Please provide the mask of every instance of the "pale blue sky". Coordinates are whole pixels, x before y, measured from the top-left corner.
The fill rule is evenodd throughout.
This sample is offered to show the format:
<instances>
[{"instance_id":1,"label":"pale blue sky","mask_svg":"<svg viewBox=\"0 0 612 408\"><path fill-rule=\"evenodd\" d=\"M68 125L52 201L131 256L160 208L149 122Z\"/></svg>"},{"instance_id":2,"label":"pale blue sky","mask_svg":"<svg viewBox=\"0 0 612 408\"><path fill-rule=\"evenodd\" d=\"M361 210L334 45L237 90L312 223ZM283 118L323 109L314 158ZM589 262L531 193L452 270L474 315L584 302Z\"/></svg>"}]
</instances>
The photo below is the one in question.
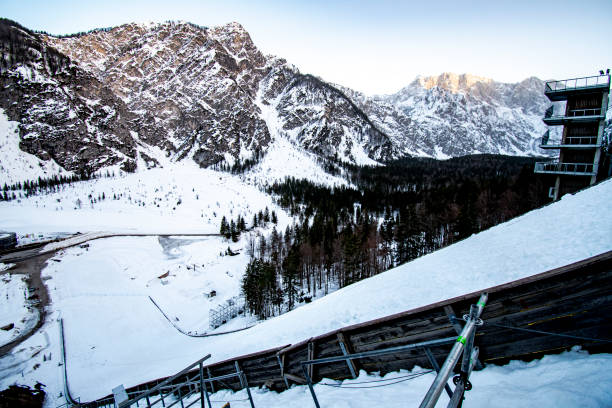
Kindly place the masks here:
<instances>
[{"instance_id":1,"label":"pale blue sky","mask_svg":"<svg viewBox=\"0 0 612 408\"><path fill-rule=\"evenodd\" d=\"M395 92L412 81L416 75L436 75L444 72L469 73L506 82L515 82L530 76L536 76L542 79L559 79L596 74L599 69L612 67L612 0L552 1L497 0L481 1L454 0L426 1L319 1L176 0L68 1L0 0L0 16L12 19L31 29L42 30L55 34L64 34L134 22L183 20L206 26L213 26L235 21L243 25L263 52L280 56L299 67L302 72L310 73L369 94Z\"/></svg>"}]
</instances>

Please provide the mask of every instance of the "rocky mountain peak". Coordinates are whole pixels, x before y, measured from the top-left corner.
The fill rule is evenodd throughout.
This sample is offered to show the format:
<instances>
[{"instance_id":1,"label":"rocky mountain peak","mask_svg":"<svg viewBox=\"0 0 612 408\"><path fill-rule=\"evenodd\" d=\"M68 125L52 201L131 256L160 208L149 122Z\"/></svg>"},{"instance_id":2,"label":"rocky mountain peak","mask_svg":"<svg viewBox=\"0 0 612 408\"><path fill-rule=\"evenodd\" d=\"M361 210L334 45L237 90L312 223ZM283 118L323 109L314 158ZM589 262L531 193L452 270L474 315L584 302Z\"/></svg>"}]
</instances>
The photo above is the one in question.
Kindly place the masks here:
<instances>
[{"instance_id":1,"label":"rocky mountain peak","mask_svg":"<svg viewBox=\"0 0 612 408\"><path fill-rule=\"evenodd\" d=\"M468 74L443 73L438 76L419 76L410 86L419 86L428 90L434 87L436 87L455 93L468 90L478 83L487 84L491 84L493 80L486 78Z\"/></svg>"},{"instance_id":2,"label":"rocky mountain peak","mask_svg":"<svg viewBox=\"0 0 612 408\"><path fill-rule=\"evenodd\" d=\"M65 169L88 172L115 165L131 172L138 166L156 166L165 161L192 160L204 167L223 162L230 163L263 156L278 143L314 154L359 164L369 164L411 155L441 158L476 153L538 154L536 139L543 132L540 117L545 108L542 82L534 77L517 84L505 84L472 75L447 73L432 77L420 77L396 94L372 98L301 72L281 58L263 55L254 44L248 32L238 23L208 28L185 22L130 24L60 37L35 33L7 20L0 20L0 47L3 65L0 70L0 106L10 120L18 123L21 149L36 155L43 160L54 160Z\"/></svg>"}]
</instances>

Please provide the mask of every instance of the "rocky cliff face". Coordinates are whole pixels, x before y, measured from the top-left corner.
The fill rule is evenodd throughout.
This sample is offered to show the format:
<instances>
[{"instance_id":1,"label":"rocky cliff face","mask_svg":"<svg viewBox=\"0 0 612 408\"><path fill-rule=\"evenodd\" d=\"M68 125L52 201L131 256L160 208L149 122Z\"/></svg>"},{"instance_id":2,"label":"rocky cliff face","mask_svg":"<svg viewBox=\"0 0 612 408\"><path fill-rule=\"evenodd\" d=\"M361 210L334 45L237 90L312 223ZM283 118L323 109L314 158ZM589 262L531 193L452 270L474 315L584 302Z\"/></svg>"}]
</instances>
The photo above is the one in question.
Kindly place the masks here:
<instances>
[{"instance_id":1,"label":"rocky cliff face","mask_svg":"<svg viewBox=\"0 0 612 408\"><path fill-rule=\"evenodd\" d=\"M535 141L543 131L541 116L546 107L542 82L534 78L515 84L500 84L486 79L448 74L430 78L420 78L394 95L371 98L300 72L282 59L264 55L256 48L247 32L237 22L212 29L187 23L133 24L62 38L34 33L8 20L0 20L0 45L2 53L0 104L11 120L18 122L22 149L46 160L51 159L70 171L93 171L108 166L119 166L130 172L138 165L156 166L161 154L170 160L193 160L203 167L224 161L230 163L265 153L276 140L283 138L298 148L323 156L361 164L387 160L408 155L444 157L474 153L539 154Z\"/></svg>"},{"instance_id":2,"label":"rocky cliff face","mask_svg":"<svg viewBox=\"0 0 612 408\"><path fill-rule=\"evenodd\" d=\"M87 172L104 166L117 165L128 171L135 169L135 143L129 131L135 118L128 110L125 104L91 74L72 63L70 59L40 39L38 35L9 22L3 22L0 26L0 43L2 58L0 70L0 104L10 119L19 122L20 148L45 160L53 160L66 169L77 172Z\"/></svg>"},{"instance_id":3,"label":"rocky cliff face","mask_svg":"<svg viewBox=\"0 0 612 408\"><path fill-rule=\"evenodd\" d=\"M218 162L228 155L235 158L266 147L270 140L270 134L255 102L259 82L268 70L265 57L256 49L246 31L238 24L209 29L189 24L166 23L149 25L125 25L106 31L98 31L78 37L62 38L45 37L47 41L93 75L123 101L131 112L139 117L133 129L144 144L160 147L175 159L190 157L204 167Z\"/></svg>"}]
</instances>

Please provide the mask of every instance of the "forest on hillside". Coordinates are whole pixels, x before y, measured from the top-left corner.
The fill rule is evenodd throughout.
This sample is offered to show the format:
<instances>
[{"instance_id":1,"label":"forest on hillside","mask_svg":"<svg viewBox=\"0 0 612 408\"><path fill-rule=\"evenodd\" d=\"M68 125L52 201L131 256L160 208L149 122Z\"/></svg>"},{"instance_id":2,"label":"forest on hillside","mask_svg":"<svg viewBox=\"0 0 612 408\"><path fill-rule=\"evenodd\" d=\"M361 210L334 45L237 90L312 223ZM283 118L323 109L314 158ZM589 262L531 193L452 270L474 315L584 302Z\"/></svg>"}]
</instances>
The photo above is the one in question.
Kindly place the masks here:
<instances>
[{"instance_id":1,"label":"forest on hillside","mask_svg":"<svg viewBox=\"0 0 612 408\"><path fill-rule=\"evenodd\" d=\"M248 309L262 319L293 309L297 304L374 275L458 241L543 205L549 201L543 180L533 173L534 158L487 155L474 155L444 161L411 158L390 162L386 166L366 167L349 166L335 162L326 163L327 171L346 174L354 187L329 187L316 185L306 180L289 179L270 185L267 190L276 198L278 204L298 220L283 231L274 230L268 239L262 236L248 245L251 258L244 277L242 287Z\"/></svg>"}]
</instances>

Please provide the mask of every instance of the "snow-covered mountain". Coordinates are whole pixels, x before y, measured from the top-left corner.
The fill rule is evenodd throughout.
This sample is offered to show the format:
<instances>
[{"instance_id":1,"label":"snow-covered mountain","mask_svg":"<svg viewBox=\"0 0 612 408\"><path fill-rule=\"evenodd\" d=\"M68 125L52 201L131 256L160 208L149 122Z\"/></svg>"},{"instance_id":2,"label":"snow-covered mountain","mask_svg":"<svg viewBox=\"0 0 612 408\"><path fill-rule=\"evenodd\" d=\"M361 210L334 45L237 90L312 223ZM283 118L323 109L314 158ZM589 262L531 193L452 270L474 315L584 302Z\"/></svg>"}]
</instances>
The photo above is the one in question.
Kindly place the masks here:
<instances>
[{"instance_id":1,"label":"snow-covered mountain","mask_svg":"<svg viewBox=\"0 0 612 408\"><path fill-rule=\"evenodd\" d=\"M539 140L546 128L541 119L543 113L550 104L543 93L544 82L534 77L515 84L501 83L489 79L463 74L445 73L434 77L419 77L409 85L394 94L369 98L354 92L350 95L382 131L393 137L393 143L400 151L412 155L445 158L477 153L488 153L512 155L545 155L538 147Z\"/></svg>"},{"instance_id":2,"label":"snow-covered mountain","mask_svg":"<svg viewBox=\"0 0 612 408\"><path fill-rule=\"evenodd\" d=\"M474 153L541 154L534 145L544 128L540 119L546 105L541 81L533 77L518 84L503 84L472 76L447 74L433 78L419 78L396 94L371 98L303 73L282 59L263 55L253 43L248 33L237 22L209 29L188 23L132 24L65 37L35 33L8 20L0 20L0 48L2 55L0 74L0 105L10 121L16 122L20 137L19 148L46 162L53 161L68 171L89 172L111 166L131 172L138 167L160 166L159 156L175 161L189 159L204 167L221 162L230 163L263 156L279 143L299 151L359 164L366 164L412 155L442 158Z\"/></svg>"}]
</instances>

